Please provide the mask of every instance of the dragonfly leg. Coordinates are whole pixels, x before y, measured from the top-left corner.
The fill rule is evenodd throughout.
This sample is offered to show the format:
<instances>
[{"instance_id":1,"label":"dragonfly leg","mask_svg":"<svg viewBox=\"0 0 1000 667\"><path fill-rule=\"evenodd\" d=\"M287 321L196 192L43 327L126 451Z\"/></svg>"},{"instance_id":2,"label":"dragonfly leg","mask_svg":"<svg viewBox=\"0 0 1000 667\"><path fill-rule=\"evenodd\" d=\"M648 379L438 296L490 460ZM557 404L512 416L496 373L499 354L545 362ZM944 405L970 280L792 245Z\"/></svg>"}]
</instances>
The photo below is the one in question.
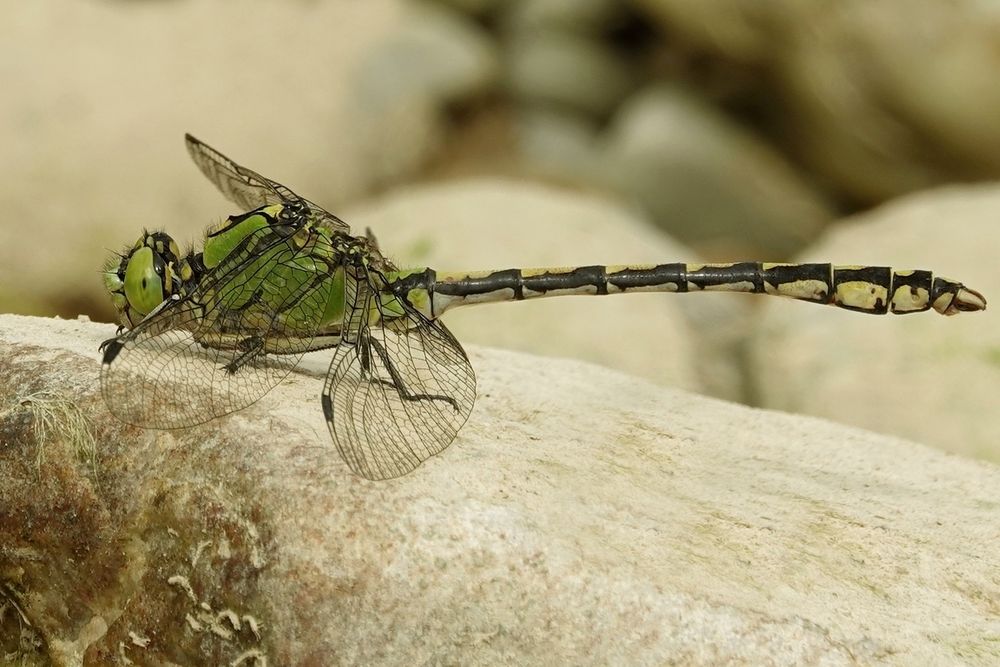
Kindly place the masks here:
<instances>
[{"instance_id":1,"label":"dragonfly leg","mask_svg":"<svg viewBox=\"0 0 1000 667\"><path fill-rule=\"evenodd\" d=\"M383 345L378 341L369 337L368 341L389 373L391 380L375 378L378 383L395 389L401 399L407 401L439 400L449 403L457 412L459 408L457 401L453 397L444 395L413 393L407 388L403 379L395 367Z\"/></svg>"},{"instance_id":2,"label":"dragonfly leg","mask_svg":"<svg viewBox=\"0 0 1000 667\"><path fill-rule=\"evenodd\" d=\"M234 374L241 368L246 365L264 350L264 340L259 336L253 336L242 339L236 343L235 348L243 351L223 367L230 374Z\"/></svg>"}]
</instances>

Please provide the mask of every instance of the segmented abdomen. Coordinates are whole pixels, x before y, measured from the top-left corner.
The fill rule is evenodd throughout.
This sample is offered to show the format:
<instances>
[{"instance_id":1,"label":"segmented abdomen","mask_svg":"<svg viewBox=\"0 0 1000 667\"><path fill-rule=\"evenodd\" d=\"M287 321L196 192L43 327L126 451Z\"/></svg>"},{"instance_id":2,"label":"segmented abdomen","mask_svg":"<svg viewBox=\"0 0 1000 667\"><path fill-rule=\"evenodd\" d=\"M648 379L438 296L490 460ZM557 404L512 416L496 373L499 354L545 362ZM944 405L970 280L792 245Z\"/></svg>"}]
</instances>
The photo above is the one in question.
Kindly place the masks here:
<instances>
[{"instance_id":1,"label":"segmented abdomen","mask_svg":"<svg viewBox=\"0 0 1000 667\"><path fill-rule=\"evenodd\" d=\"M680 263L499 270L467 273L439 272L429 269L406 272L391 282L393 291L433 318L454 306L572 294L607 294L648 291L663 292L727 291L769 294L834 305L846 309L873 314L922 312L931 308L945 314L985 308L985 299L956 281L938 277L925 270L893 270L888 267L837 265L826 263L787 264L777 263L742 262L727 264L688 264Z\"/></svg>"}]
</instances>

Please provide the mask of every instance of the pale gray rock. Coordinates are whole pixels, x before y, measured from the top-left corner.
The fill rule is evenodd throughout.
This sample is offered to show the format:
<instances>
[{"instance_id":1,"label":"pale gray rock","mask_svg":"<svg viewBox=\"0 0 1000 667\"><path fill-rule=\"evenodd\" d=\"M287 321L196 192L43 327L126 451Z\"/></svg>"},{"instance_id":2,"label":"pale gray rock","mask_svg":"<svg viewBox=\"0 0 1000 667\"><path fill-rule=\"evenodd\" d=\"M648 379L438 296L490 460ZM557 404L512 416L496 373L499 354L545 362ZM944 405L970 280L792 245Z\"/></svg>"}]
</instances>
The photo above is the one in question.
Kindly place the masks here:
<instances>
[{"instance_id":1,"label":"pale gray rock","mask_svg":"<svg viewBox=\"0 0 1000 667\"><path fill-rule=\"evenodd\" d=\"M496 180L475 180L403 189L346 212L357 230L372 227L388 255L400 266L431 266L437 269L463 271L554 266L698 261L690 250L669 239L635 213L606 198L542 185ZM740 397L741 381L734 350L748 305L745 295L683 295L646 293L600 297L572 296L460 308L446 314L447 323L461 340L555 356L573 356L619 369L665 384L727 397Z\"/></svg>"},{"instance_id":2,"label":"pale gray rock","mask_svg":"<svg viewBox=\"0 0 1000 667\"><path fill-rule=\"evenodd\" d=\"M520 103L556 105L597 116L603 116L611 112L627 95L635 85L635 77L629 62L600 39L553 30L537 29L515 33L503 42L503 52L506 86L509 94Z\"/></svg>"},{"instance_id":3,"label":"pale gray rock","mask_svg":"<svg viewBox=\"0 0 1000 667\"><path fill-rule=\"evenodd\" d=\"M761 405L820 416L882 432L896 434L953 452L1000 461L1000 411L996 408L1000 389L1000 313L993 307L981 312L947 319L934 313L876 317L860 316L833 309L782 308L769 302L753 340L753 368ZM961 281L983 293L992 306L1000 299L1000 275L997 271L998 221L1000 217L1000 186L946 188L908 197L832 227L828 234L799 259L848 263L894 264L896 268L924 268Z\"/></svg>"},{"instance_id":4,"label":"pale gray rock","mask_svg":"<svg viewBox=\"0 0 1000 667\"><path fill-rule=\"evenodd\" d=\"M583 184L595 182L601 172L600 162L603 158L597 125L589 115L564 110L544 107L529 107L517 113L514 128L517 138L518 155L524 170L560 181Z\"/></svg>"},{"instance_id":5,"label":"pale gray rock","mask_svg":"<svg viewBox=\"0 0 1000 667\"><path fill-rule=\"evenodd\" d=\"M375 484L351 476L333 452L317 401L321 379L297 372L250 409L198 428L156 433L118 424L106 411L97 389L97 344L113 326L0 315L0 641L6 657L59 665L157 664L504 664L994 665L999 659L995 608L1000 469L891 438L812 419L750 409L663 388L594 366L477 348L471 352L480 380L478 405L454 445L407 477Z\"/></svg>"},{"instance_id":6,"label":"pale gray rock","mask_svg":"<svg viewBox=\"0 0 1000 667\"><path fill-rule=\"evenodd\" d=\"M771 258L785 258L811 240L833 215L825 203L781 156L755 136L680 87L658 84L636 94L618 111L605 138L606 146L599 164L605 183L638 201L659 225L684 242L724 249L733 244Z\"/></svg>"},{"instance_id":7,"label":"pale gray rock","mask_svg":"<svg viewBox=\"0 0 1000 667\"><path fill-rule=\"evenodd\" d=\"M416 170L439 148L445 119L442 105L480 94L499 74L492 44L478 29L441 10L419 9L400 1L268 3L245 8L210 2L66 3L42 0L11 14L6 24L0 83L10 94L0 95L0 173L0 204L6 222L0 226L0 310L51 311L53 303L72 314L104 303L98 271L106 250L132 244L144 228L168 228L182 242L200 237L205 226L235 211L191 165L182 143L187 130L239 161L330 207Z\"/></svg>"},{"instance_id":8,"label":"pale gray rock","mask_svg":"<svg viewBox=\"0 0 1000 667\"><path fill-rule=\"evenodd\" d=\"M1000 56L995 46L1000 36L1000 15L995 4L968 0L916 3L899 0L872 3L864 0L830 3L789 0L631 0L633 4L648 13L672 39L682 38L689 51L702 51L740 71L765 72L770 86L761 90L775 106L773 122L780 124L792 150L840 191L860 201L879 201L903 193L948 181L998 178L1000 167L1000 86L995 85Z\"/></svg>"},{"instance_id":9,"label":"pale gray rock","mask_svg":"<svg viewBox=\"0 0 1000 667\"><path fill-rule=\"evenodd\" d=\"M432 5L415 3L407 11L407 18L392 35L366 58L354 76L360 97L356 102L363 108L380 109L412 99L428 98L442 105L486 93L498 81L499 63L492 42L485 32L450 12L436 8Z\"/></svg>"}]
</instances>

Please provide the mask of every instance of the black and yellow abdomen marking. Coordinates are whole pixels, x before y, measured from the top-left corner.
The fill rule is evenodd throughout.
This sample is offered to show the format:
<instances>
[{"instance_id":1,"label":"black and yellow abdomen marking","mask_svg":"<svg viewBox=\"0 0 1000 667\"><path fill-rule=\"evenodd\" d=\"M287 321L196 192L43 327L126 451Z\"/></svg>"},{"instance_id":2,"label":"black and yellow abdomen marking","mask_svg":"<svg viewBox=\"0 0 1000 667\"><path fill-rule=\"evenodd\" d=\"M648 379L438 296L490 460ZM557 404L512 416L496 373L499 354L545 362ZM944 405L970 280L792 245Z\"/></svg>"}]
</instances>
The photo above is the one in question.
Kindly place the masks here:
<instances>
[{"instance_id":1,"label":"black and yellow abdomen marking","mask_svg":"<svg viewBox=\"0 0 1000 667\"><path fill-rule=\"evenodd\" d=\"M894 271L888 267L837 265L826 263L787 264L777 263L742 262L727 264L691 264L623 265L504 270L466 273L442 272L426 269L406 272L390 282L393 291L432 318L455 306L574 294L599 295L634 292L680 292L715 291L758 293L794 298L872 314L921 312L930 309L949 315L964 311L985 309L985 301L981 295L957 282L937 277L925 270Z\"/></svg>"}]
</instances>

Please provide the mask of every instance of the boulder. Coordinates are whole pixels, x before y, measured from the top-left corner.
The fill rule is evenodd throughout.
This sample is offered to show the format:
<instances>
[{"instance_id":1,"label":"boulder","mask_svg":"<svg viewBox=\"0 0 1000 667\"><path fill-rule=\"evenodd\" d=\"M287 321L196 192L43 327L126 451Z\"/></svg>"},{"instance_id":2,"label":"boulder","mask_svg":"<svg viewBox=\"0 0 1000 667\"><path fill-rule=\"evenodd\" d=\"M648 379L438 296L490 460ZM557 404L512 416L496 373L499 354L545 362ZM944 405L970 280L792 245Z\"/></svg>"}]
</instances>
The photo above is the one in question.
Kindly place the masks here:
<instances>
[{"instance_id":1,"label":"boulder","mask_svg":"<svg viewBox=\"0 0 1000 667\"><path fill-rule=\"evenodd\" d=\"M97 344L114 333L112 326L4 315L0 324L0 647L9 662L64 665L151 664L664 664L997 664L997 606L998 467L813 418L757 410L668 389L588 364L473 347L471 356L479 374L479 403L453 445L408 476L379 484L353 477L333 452L317 400L322 378L296 372L252 408L196 428L155 433L121 424L109 415L98 392Z\"/></svg>"}]
</instances>

